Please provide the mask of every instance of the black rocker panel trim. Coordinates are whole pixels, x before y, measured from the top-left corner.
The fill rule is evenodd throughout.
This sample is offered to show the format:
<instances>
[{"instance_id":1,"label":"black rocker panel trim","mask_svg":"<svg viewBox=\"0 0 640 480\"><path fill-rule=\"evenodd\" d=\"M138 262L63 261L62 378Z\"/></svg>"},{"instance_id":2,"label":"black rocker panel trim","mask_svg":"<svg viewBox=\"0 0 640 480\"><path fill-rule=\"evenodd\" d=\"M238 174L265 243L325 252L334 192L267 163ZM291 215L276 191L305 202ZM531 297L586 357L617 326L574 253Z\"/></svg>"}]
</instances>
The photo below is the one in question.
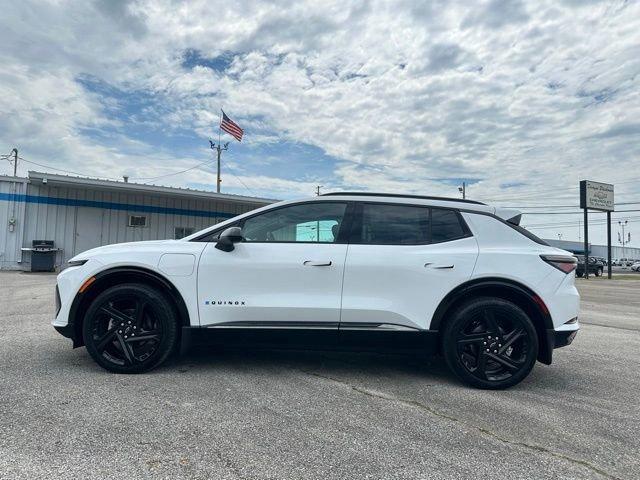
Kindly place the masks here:
<instances>
[{"instance_id":1,"label":"black rocker panel trim","mask_svg":"<svg viewBox=\"0 0 640 480\"><path fill-rule=\"evenodd\" d=\"M186 327L182 327L182 341L181 352L185 352L192 346L216 346L237 349L242 349L260 347L282 349L338 350L382 352L437 352L437 332L428 330L410 331L343 330L323 328L275 328L265 327L261 328L233 327L216 328L204 327Z\"/></svg>"}]
</instances>

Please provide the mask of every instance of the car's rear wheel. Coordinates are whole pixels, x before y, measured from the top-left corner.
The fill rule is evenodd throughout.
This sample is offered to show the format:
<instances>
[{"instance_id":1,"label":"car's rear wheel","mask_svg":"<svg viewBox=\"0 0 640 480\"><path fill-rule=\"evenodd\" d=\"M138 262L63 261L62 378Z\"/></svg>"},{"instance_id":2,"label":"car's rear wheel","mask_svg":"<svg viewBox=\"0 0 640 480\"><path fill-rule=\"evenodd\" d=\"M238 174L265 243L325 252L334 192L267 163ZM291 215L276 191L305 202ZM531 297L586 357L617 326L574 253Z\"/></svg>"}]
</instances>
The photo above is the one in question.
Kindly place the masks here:
<instances>
[{"instance_id":1,"label":"car's rear wheel","mask_svg":"<svg viewBox=\"0 0 640 480\"><path fill-rule=\"evenodd\" d=\"M602 268L598 268L596 271L595 275L598 277L602 276L603 273L603 269Z\"/></svg>"},{"instance_id":2,"label":"car's rear wheel","mask_svg":"<svg viewBox=\"0 0 640 480\"><path fill-rule=\"evenodd\" d=\"M177 319L174 308L162 293L153 288L143 284L122 284L110 288L99 294L91 304L86 313L83 325L83 337L88 352L97 363L107 370L118 373L139 373L151 370L161 364L174 351L177 341Z\"/></svg>"},{"instance_id":3,"label":"car's rear wheel","mask_svg":"<svg viewBox=\"0 0 640 480\"><path fill-rule=\"evenodd\" d=\"M476 387L488 389L504 389L519 383L529 374L536 361L538 349L538 340L535 328L526 313L516 305L503 299L483 297L471 300L457 309L444 327L442 338L442 349L446 362L451 369L463 382Z\"/></svg>"}]
</instances>

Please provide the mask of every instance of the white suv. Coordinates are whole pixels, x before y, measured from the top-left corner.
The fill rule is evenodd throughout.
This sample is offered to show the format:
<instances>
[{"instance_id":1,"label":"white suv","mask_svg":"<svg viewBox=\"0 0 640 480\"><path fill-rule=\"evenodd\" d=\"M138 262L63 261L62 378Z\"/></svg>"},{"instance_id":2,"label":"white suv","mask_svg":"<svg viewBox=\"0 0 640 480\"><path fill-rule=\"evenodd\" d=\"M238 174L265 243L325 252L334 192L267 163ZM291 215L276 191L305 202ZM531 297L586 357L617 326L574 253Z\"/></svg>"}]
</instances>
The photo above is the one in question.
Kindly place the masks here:
<instances>
[{"instance_id":1,"label":"white suv","mask_svg":"<svg viewBox=\"0 0 640 480\"><path fill-rule=\"evenodd\" d=\"M482 388L503 388L516 384L528 375L536 360L550 365L553 349L571 343L578 330L579 295L574 285L575 258L565 251L553 248L519 226L519 211L498 209L469 200L368 193L339 193L298 201L285 201L246 213L180 240L138 242L100 247L77 255L58 277L55 329L73 340L74 347L85 345L95 361L108 370L123 373L145 372L161 364L171 353L195 343L249 346L253 344L301 348L312 347L441 352L450 368L464 382Z\"/></svg>"}]
</instances>

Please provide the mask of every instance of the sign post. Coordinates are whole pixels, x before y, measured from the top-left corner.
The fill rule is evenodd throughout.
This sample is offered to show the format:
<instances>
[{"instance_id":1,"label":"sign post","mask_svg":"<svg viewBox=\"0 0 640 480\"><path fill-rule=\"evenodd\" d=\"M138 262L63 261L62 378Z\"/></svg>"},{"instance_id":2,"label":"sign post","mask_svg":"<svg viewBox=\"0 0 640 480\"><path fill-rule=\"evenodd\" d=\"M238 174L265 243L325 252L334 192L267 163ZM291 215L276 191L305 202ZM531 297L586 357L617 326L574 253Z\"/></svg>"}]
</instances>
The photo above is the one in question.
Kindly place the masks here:
<instances>
[{"instance_id":1,"label":"sign post","mask_svg":"<svg viewBox=\"0 0 640 480\"><path fill-rule=\"evenodd\" d=\"M612 275L611 256L611 212L615 210L614 195L614 186L611 184L600 183L586 180L580 181L580 206L584 211L584 234L585 278L588 278L589 251L588 250L588 209L602 211L607 213L607 237L608 277L610 280Z\"/></svg>"}]
</instances>

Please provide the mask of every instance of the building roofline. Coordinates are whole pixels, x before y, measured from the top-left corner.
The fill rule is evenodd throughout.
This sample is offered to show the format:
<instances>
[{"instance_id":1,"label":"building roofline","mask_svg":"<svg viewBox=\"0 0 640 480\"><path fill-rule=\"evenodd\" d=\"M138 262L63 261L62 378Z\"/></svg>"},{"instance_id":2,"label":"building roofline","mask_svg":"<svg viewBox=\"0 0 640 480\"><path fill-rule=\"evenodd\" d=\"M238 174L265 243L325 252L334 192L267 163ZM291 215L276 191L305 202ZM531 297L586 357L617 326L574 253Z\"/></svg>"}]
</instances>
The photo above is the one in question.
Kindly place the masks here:
<instances>
[{"instance_id":1,"label":"building roofline","mask_svg":"<svg viewBox=\"0 0 640 480\"><path fill-rule=\"evenodd\" d=\"M0 176L0 181L15 182L24 183L28 183L29 179L25 177L20 177L11 175L7 175L3 174L1 175Z\"/></svg>"},{"instance_id":2,"label":"building roofline","mask_svg":"<svg viewBox=\"0 0 640 480\"><path fill-rule=\"evenodd\" d=\"M28 171L28 180L32 183L36 181L52 185L61 186L90 187L104 189L154 194L177 195L188 197L204 198L212 200L233 201L239 201L260 204L271 204L279 200L247 196L221 193L185 188L162 186L129 182L109 180L94 178L65 175L34 171Z\"/></svg>"}]
</instances>

